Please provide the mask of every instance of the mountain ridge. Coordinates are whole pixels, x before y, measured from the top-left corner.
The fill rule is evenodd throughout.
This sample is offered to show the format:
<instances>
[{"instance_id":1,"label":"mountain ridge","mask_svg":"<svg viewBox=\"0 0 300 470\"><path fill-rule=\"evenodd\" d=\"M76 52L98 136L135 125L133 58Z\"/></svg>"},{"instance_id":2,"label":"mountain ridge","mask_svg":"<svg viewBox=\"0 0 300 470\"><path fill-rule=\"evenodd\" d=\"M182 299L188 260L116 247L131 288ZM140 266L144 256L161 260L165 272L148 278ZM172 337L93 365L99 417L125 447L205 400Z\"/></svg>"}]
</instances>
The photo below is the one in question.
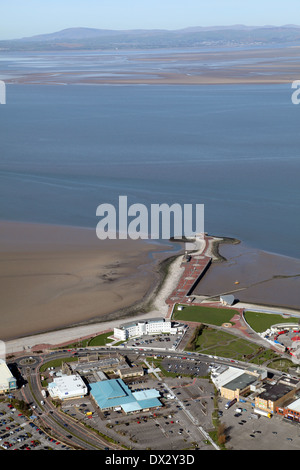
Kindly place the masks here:
<instances>
[{"instance_id":1,"label":"mountain ridge","mask_svg":"<svg viewBox=\"0 0 300 470\"><path fill-rule=\"evenodd\" d=\"M143 29L115 30L80 27L66 28L56 32L36 35L17 39L0 41L1 50L58 50L71 48L79 50L88 49L107 49L130 48L141 49L150 48L199 47L215 45L220 46L230 45L234 46L245 45L300 44L300 26L294 25L272 26L273 25L257 26L234 25L230 26L190 27L180 29L171 30L163 29Z\"/></svg>"},{"instance_id":2,"label":"mountain ridge","mask_svg":"<svg viewBox=\"0 0 300 470\"><path fill-rule=\"evenodd\" d=\"M248 31L268 29L272 29L276 30L281 29L300 29L300 26L296 25L288 25L276 26L272 25L254 26L249 26L241 24L235 24L237 25L224 26L220 25L212 26L198 26L175 29L163 29L159 28L155 29L146 29L142 28L136 29L123 29L119 30L83 27L77 27L65 28L61 30L50 33L41 34L13 39L16 40L43 40L54 38L60 36L79 39L83 36L96 37L106 35L135 34L154 34L158 32L169 33L190 33L212 31Z\"/></svg>"}]
</instances>

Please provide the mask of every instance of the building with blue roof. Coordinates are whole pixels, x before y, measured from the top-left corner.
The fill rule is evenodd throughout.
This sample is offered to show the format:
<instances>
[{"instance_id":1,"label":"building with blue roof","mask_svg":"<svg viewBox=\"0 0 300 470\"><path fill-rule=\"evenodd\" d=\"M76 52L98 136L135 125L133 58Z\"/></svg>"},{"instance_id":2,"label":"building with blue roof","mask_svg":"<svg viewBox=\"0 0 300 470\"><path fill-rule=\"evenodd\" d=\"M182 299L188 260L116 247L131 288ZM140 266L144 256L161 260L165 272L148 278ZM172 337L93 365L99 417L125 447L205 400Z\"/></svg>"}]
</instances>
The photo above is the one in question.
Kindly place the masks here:
<instances>
[{"instance_id":1,"label":"building with blue roof","mask_svg":"<svg viewBox=\"0 0 300 470\"><path fill-rule=\"evenodd\" d=\"M89 384L91 395L101 410L105 410L117 408L121 408L126 413L136 412L161 407L162 405L159 399L160 395L159 391L154 389L136 392L132 392L126 384L120 379L113 379L109 380L101 381Z\"/></svg>"}]
</instances>

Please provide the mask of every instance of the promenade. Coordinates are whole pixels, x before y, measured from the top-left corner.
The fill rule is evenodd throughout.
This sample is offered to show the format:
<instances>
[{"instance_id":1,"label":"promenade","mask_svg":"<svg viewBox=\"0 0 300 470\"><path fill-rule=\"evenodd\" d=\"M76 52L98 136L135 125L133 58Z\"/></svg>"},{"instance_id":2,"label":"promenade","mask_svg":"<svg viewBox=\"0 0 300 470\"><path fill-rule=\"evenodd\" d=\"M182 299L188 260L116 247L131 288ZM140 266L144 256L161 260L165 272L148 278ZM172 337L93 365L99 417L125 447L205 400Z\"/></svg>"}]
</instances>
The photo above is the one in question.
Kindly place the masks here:
<instances>
[{"instance_id":1,"label":"promenade","mask_svg":"<svg viewBox=\"0 0 300 470\"><path fill-rule=\"evenodd\" d=\"M171 294L166 300L167 305L172 305L175 303L186 303L188 300L187 296L191 293L196 284L200 281L201 278L205 273L211 263L211 258L206 256L201 255L191 256L191 258L189 261L185 259L182 262L182 266L184 267L184 271L181 277L179 282L176 287Z\"/></svg>"},{"instance_id":2,"label":"promenade","mask_svg":"<svg viewBox=\"0 0 300 470\"><path fill-rule=\"evenodd\" d=\"M165 301L168 306L168 312L166 317L170 318L174 304L176 303L187 304L191 303L191 299L188 297L192 292L195 287L204 275L209 267L212 261L210 242L215 239L206 235L202 238L199 238L196 242L196 248L198 244L198 250L191 254L187 253L187 255L183 257L180 267L182 271L180 278L176 285Z\"/></svg>"}]
</instances>

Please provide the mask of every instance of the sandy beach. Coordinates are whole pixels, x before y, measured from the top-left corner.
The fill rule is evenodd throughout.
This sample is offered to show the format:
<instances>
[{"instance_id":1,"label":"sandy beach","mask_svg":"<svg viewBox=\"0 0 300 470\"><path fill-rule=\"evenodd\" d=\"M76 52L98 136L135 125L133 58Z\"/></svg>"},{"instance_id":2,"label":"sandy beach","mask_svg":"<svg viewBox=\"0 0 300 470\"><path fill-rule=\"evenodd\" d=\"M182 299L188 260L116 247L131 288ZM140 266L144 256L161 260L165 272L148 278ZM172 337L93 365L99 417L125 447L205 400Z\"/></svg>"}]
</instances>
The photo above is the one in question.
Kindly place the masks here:
<instances>
[{"instance_id":1,"label":"sandy beach","mask_svg":"<svg viewBox=\"0 0 300 470\"><path fill-rule=\"evenodd\" d=\"M0 241L0 261L1 329L0 338L4 341L15 338L90 322L118 319L124 315L135 312L135 308L150 295L160 278L158 263L171 255L166 252L166 246L153 244L140 240L109 240L101 241L97 238L94 230L90 229L10 222L1 222Z\"/></svg>"}]
</instances>

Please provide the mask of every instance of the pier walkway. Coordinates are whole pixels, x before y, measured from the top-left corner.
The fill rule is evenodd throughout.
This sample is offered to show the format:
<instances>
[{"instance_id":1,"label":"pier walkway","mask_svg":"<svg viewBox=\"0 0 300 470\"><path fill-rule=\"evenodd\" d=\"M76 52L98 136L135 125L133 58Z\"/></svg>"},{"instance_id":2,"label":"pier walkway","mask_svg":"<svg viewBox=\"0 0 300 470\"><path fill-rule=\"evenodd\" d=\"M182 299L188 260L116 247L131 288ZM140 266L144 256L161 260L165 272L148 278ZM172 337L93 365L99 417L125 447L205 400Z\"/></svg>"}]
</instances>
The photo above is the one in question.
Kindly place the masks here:
<instances>
[{"instance_id":1,"label":"pier walkway","mask_svg":"<svg viewBox=\"0 0 300 470\"><path fill-rule=\"evenodd\" d=\"M212 257L206 254L209 246L209 237L204 238L205 243L202 251L191 254L183 258L181 265L184 269L179 281L175 288L166 300L167 305L169 306L167 318L171 315L172 309L174 304L177 303L187 304L191 303L191 299L189 296L197 284L203 276L209 267L212 261Z\"/></svg>"}]
</instances>

